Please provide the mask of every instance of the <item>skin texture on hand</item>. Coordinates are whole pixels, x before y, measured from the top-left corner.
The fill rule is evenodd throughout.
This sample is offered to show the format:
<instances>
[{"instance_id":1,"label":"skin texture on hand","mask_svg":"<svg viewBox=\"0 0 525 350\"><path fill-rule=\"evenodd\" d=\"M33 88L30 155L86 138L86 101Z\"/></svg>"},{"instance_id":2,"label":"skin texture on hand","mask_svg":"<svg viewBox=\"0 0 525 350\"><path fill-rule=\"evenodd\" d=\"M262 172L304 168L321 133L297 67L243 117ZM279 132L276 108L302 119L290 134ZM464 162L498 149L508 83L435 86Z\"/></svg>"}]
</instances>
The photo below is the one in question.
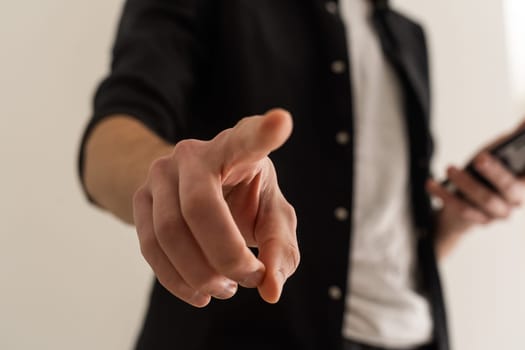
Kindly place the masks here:
<instances>
[{"instance_id":1,"label":"skin texture on hand","mask_svg":"<svg viewBox=\"0 0 525 350\"><path fill-rule=\"evenodd\" d=\"M278 302L285 281L296 270L300 258L296 235L296 217L294 209L286 200L279 189L275 169L267 155L285 143L292 131L292 120L290 115L282 110L273 110L264 115L242 119L234 128L223 131L210 141L186 140L179 142L170 154L156 159L150 166L146 180L135 193L133 199L133 215L143 255L152 268L161 284L177 297L196 307L205 307L212 298L229 299L235 294L239 285L250 288L257 287L262 298L269 303ZM248 247L257 247L260 254L256 257Z\"/></svg>"},{"instance_id":2,"label":"skin texture on hand","mask_svg":"<svg viewBox=\"0 0 525 350\"><path fill-rule=\"evenodd\" d=\"M441 201L441 208L437 214L437 233L436 247L437 255L441 258L449 254L451 250L455 247L462 236L471 229L477 226L487 225L508 218L515 208L520 207L525 197L525 179L515 177L502 163L488 153L486 148L474 158L474 166L480 174L494 185L497 191L491 190L478 181L465 170L451 165L447 171L448 178L463 195L463 197L454 194L433 179L427 181L427 191ZM518 129L523 128L525 124L522 124Z\"/></svg>"}]
</instances>

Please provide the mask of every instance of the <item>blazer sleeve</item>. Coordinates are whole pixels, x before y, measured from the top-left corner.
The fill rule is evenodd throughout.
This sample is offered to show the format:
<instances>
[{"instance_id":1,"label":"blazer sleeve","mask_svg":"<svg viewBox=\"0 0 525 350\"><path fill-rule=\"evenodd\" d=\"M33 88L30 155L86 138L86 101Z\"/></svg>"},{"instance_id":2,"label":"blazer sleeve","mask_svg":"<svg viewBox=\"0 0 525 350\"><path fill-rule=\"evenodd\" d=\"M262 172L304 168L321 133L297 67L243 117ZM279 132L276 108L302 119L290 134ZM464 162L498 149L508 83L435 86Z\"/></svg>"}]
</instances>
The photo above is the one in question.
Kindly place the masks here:
<instances>
[{"instance_id":1,"label":"blazer sleeve","mask_svg":"<svg viewBox=\"0 0 525 350\"><path fill-rule=\"evenodd\" d=\"M111 68L108 74L99 85L94 96L92 116L88 121L80 142L78 158L78 169L80 180L83 186L84 158L85 144L93 128L106 117L117 114L124 114L134 117L165 140L173 143L184 137L187 120L188 110L197 77L205 64L207 45L205 25L208 11L203 0L127 0L123 8L115 41L113 46Z\"/></svg>"}]
</instances>

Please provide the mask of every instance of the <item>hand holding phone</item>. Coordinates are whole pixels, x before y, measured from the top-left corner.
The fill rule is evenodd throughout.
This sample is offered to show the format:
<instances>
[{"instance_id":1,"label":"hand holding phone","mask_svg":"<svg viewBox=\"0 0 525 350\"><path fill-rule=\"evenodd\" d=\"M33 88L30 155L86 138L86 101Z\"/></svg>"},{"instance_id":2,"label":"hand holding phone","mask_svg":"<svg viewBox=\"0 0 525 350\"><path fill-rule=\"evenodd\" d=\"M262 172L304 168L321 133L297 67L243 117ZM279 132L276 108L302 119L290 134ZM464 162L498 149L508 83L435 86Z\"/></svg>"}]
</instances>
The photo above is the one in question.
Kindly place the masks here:
<instances>
[{"instance_id":1,"label":"hand holding phone","mask_svg":"<svg viewBox=\"0 0 525 350\"><path fill-rule=\"evenodd\" d=\"M525 129L522 129L506 138L490 148L488 151L491 155L502 163L511 173L517 177L525 176ZM472 161L466 165L466 171L474 177L478 181L497 193L498 191L491 182L484 178L476 169ZM447 188L452 191L456 191L453 185L448 179L442 183Z\"/></svg>"},{"instance_id":2,"label":"hand holding phone","mask_svg":"<svg viewBox=\"0 0 525 350\"><path fill-rule=\"evenodd\" d=\"M439 256L445 256L457 243L460 237L471 228L489 224L497 220L505 219L525 200L525 129L525 122L521 128L509 135L499 139L481 152L462 170L451 166L447 172L451 179L440 184L431 178L426 184L429 194L436 199L436 237L438 237L436 248Z\"/></svg>"}]
</instances>

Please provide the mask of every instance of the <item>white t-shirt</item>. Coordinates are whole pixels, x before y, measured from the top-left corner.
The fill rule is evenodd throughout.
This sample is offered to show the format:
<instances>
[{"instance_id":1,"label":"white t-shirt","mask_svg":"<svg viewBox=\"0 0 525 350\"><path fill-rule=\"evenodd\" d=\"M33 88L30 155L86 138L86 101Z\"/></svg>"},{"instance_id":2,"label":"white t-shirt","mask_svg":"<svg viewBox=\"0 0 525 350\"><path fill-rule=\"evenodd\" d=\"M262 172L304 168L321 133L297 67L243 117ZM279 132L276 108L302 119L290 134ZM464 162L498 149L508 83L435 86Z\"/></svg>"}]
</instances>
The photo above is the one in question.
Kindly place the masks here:
<instances>
[{"instance_id":1,"label":"white t-shirt","mask_svg":"<svg viewBox=\"0 0 525 350\"><path fill-rule=\"evenodd\" d=\"M415 291L415 267L416 251L410 199L408 138L404 116L402 91L397 76L383 55L378 38L371 22L372 6L370 0L340 0L340 12L346 24L348 44L352 66L352 76L355 122L355 170L352 250L349 293L346 297L346 309L342 334L347 338L372 345L390 348L408 348L422 345L430 341L432 336L432 321L428 301Z\"/></svg>"}]
</instances>

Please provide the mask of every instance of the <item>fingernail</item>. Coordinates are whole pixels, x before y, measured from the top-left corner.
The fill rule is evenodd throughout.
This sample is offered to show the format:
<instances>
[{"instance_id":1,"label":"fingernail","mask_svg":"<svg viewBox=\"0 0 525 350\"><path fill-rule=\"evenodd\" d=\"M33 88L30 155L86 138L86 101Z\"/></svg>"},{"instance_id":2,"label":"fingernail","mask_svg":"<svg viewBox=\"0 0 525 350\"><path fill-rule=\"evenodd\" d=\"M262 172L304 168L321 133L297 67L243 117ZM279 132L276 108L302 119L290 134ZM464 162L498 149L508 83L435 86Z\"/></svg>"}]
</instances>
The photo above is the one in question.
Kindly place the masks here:
<instances>
[{"instance_id":1,"label":"fingernail","mask_svg":"<svg viewBox=\"0 0 525 350\"><path fill-rule=\"evenodd\" d=\"M260 270L258 270L250 275L242 281L238 283L240 284L240 285L246 288L254 288L260 285L262 281L264 276L264 272Z\"/></svg>"},{"instance_id":2,"label":"fingernail","mask_svg":"<svg viewBox=\"0 0 525 350\"><path fill-rule=\"evenodd\" d=\"M232 297L236 294L238 287L237 283L236 283L232 281L225 281L223 288L223 289L218 292L212 294L214 298L224 300L224 299L228 299Z\"/></svg>"},{"instance_id":3,"label":"fingernail","mask_svg":"<svg viewBox=\"0 0 525 350\"><path fill-rule=\"evenodd\" d=\"M196 291L190 299L189 302L191 304L198 307L202 307L206 306L209 302L209 296L206 295L201 293L198 291Z\"/></svg>"}]
</instances>

